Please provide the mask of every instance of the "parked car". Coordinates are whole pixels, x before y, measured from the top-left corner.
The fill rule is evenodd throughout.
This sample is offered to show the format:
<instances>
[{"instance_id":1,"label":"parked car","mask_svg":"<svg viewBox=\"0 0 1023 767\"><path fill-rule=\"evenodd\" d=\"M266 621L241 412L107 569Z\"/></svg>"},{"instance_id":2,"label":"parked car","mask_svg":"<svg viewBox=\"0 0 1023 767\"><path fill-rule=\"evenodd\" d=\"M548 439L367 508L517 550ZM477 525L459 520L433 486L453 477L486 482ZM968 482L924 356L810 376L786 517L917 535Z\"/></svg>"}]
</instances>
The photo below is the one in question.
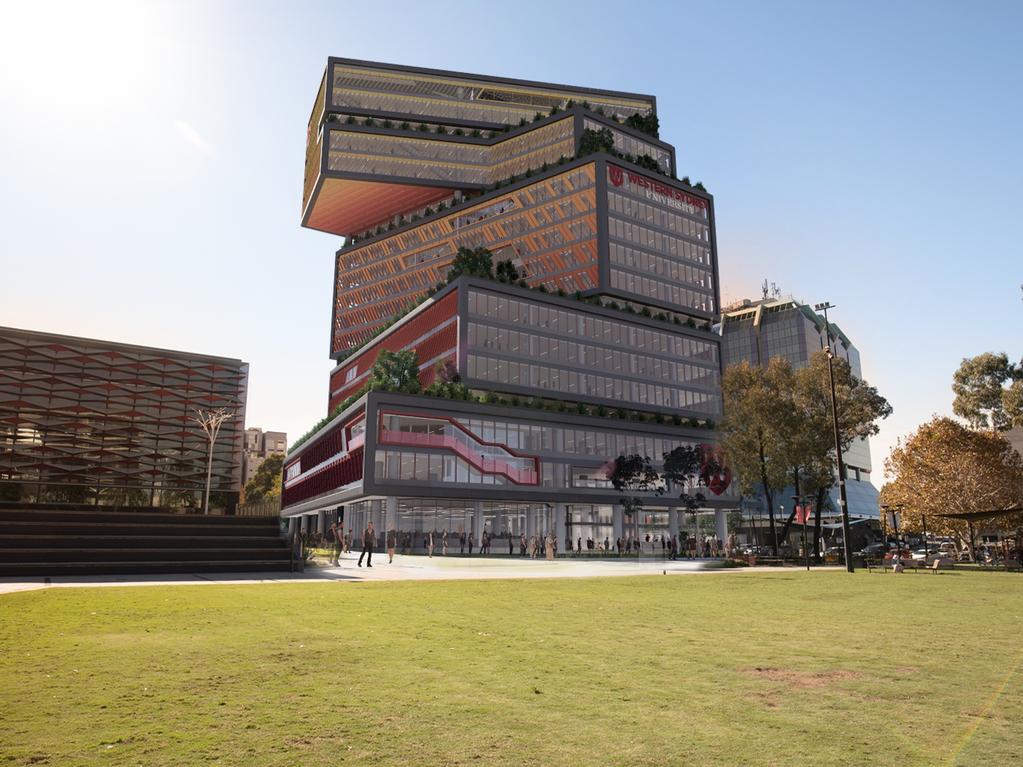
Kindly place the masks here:
<instances>
[{"instance_id":1,"label":"parked car","mask_svg":"<svg viewBox=\"0 0 1023 767\"><path fill-rule=\"evenodd\" d=\"M865 546L860 550L854 553L855 556L866 558L878 558L884 556L889 547L887 544L881 543L872 543Z\"/></svg>"}]
</instances>

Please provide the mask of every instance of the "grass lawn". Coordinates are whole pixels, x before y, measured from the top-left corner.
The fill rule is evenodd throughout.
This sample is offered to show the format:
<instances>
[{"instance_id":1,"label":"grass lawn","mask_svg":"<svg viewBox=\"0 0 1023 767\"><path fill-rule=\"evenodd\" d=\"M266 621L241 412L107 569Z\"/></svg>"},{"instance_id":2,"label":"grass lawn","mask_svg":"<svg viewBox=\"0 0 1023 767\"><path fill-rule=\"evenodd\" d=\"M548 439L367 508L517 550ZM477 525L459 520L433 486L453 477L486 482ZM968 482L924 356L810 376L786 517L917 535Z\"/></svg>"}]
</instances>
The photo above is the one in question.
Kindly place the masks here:
<instances>
[{"instance_id":1,"label":"grass lawn","mask_svg":"<svg viewBox=\"0 0 1023 767\"><path fill-rule=\"evenodd\" d=\"M691 576L505 581L403 582L55 589L0 596L0 765L642 765L999 765L1019 762L1023 736L1023 576L997 573L887 574L733 572Z\"/></svg>"}]
</instances>

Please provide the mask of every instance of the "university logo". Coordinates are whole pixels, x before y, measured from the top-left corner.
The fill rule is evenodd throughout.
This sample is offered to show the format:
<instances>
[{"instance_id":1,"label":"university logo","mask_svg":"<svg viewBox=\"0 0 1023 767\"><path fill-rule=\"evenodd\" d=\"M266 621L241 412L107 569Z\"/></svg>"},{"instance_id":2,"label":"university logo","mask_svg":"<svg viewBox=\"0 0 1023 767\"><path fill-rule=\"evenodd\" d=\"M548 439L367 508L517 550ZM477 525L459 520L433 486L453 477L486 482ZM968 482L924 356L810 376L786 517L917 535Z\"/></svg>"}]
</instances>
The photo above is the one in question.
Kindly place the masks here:
<instances>
[{"instance_id":1,"label":"university logo","mask_svg":"<svg viewBox=\"0 0 1023 767\"><path fill-rule=\"evenodd\" d=\"M624 176L623 169L617 166L609 165L608 167L610 180L615 187L621 186L624 180Z\"/></svg>"}]
</instances>

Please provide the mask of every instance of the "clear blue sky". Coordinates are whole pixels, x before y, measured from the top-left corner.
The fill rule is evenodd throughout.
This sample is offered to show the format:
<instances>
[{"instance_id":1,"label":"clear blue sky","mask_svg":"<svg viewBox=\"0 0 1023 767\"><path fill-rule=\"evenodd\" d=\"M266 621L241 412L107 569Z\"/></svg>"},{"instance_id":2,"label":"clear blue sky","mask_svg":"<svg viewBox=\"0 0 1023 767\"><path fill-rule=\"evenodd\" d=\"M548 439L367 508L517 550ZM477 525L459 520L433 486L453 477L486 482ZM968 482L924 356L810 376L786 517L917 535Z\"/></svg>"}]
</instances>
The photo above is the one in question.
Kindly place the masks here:
<instances>
[{"instance_id":1,"label":"clear blue sky","mask_svg":"<svg viewBox=\"0 0 1023 767\"><path fill-rule=\"evenodd\" d=\"M704 181L716 198L723 298L756 297L763 277L808 302L828 299L838 306L833 316L861 349L865 377L890 399L896 411L872 446L877 469L895 440L935 413L951 413L950 377L962 357L989 350L1023 354L1023 205L1023 47L1020 3L817 3L550 2L462 3L422 0L412 3L25 2L4 4L0 28L0 324L239 357L252 364L247 424L301 434L326 411L332 256L339 239L298 226L306 123L328 54L650 93L658 98L663 137L678 147L679 173Z\"/></svg>"}]
</instances>

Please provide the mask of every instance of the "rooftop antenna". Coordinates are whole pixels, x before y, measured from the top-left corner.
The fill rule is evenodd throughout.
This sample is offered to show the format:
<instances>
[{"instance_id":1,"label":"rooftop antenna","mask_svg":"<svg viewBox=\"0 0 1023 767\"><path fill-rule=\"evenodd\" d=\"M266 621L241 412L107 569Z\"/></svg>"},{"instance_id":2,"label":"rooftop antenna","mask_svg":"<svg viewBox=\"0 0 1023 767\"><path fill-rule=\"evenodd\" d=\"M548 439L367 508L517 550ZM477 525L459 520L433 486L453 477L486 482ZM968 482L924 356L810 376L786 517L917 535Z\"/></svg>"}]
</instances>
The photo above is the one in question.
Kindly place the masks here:
<instances>
[{"instance_id":1,"label":"rooftop antenna","mask_svg":"<svg viewBox=\"0 0 1023 767\"><path fill-rule=\"evenodd\" d=\"M781 291L773 281L771 284L771 293L773 298L777 299L780 295Z\"/></svg>"},{"instance_id":2,"label":"rooftop antenna","mask_svg":"<svg viewBox=\"0 0 1023 767\"><path fill-rule=\"evenodd\" d=\"M765 301L768 297L769 292L768 285L768 280L765 278L762 283L762 290L763 298Z\"/></svg>"}]
</instances>

